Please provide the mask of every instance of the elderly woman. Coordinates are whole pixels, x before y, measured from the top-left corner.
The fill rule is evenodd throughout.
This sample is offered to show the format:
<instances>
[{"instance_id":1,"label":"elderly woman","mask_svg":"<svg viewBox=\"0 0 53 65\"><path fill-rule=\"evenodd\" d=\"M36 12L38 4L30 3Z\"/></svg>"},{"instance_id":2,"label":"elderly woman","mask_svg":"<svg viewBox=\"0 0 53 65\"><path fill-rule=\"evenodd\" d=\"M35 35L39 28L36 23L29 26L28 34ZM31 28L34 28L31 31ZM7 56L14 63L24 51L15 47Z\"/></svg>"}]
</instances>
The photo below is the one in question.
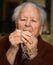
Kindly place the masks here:
<instances>
[{"instance_id":1,"label":"elderly woman","mask_svg":"<svg viewBox=\"0 0 53 65\"><path fill-rule=\"evenodd\" d=\"M42 34L43 26L46 20L46 14L44 10L39 6L33 3L29 2L26 2L22 4L15 8L14 13L12 17L13 21L15 21L16 27L15 31L7 35L3 38L0 40L0 65L53 65L53 46L50 45L46 42L41 39L40 35Z\"/></svg>"}]
</instances>

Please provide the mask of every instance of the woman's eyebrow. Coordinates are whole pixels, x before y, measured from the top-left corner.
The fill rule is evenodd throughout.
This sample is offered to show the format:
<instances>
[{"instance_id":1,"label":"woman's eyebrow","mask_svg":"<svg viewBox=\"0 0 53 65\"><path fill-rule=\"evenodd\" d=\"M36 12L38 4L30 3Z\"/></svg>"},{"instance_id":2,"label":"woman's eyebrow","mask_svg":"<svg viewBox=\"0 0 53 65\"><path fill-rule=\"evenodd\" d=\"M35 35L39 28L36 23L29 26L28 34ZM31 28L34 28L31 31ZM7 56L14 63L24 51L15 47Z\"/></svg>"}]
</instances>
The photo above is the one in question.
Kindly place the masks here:
<instances>
[{"instance_id":1,"label":"woman's eyebrow","mask_svg":"<svg viewBox=\"0 0 53 65\"><path fill-rule=\"evenodd\" d=\"M27 16L21 16L22 19L22 17L27 18Z\"/></svg>"}]
</instances>

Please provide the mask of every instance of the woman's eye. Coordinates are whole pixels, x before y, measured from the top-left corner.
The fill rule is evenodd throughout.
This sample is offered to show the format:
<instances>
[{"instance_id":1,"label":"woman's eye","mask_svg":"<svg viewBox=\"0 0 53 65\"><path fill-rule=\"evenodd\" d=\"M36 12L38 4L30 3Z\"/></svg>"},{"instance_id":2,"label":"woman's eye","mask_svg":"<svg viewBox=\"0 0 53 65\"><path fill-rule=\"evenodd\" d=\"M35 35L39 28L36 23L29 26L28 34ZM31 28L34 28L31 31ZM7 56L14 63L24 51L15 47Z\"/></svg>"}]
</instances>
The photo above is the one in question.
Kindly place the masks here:
<instances>
[{"instance_id":1,"label":"woman's eye","mask_svg":"<svg viewBox=\"0 0 53 65\"><path fill-rule=\"evenodd\" d=\"M36 20L32 20L32 22L36 22Z\"/></svg>"},{"instance_id":2,"label":"woman's eye","mask_svg":"<svg viewBox=\"0 0 53 65\"><path fill-rule=\"evenodd\" d=\"M21 19L21 21L26 21L26 19Z\"/></svg>"}]
</instances>

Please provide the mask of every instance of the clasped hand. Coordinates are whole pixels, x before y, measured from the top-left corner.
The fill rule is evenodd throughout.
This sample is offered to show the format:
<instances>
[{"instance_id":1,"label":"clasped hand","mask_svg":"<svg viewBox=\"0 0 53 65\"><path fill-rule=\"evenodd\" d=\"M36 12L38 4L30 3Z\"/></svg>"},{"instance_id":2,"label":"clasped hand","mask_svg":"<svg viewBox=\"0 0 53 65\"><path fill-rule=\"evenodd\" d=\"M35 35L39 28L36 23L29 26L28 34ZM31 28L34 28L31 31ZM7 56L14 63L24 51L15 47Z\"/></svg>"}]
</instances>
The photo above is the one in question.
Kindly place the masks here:
<instances>
[{"instance_id":1,"label":"clasped hand","mask_svg":"<svg viewBox=\"0 0 53 65\"><path fill-rule=\"evenodd\" d=\"M37 47L38 41L36 37L30 32L28 31L24 31L16 29L15 31L10 34L9 39L9 40L12 46L13 45L15 47L19 47L19 44L25 45L24 46L23 52L29 55L30 58L35 58L33 57L37 56Z\"/></svg>"}]
</instances>

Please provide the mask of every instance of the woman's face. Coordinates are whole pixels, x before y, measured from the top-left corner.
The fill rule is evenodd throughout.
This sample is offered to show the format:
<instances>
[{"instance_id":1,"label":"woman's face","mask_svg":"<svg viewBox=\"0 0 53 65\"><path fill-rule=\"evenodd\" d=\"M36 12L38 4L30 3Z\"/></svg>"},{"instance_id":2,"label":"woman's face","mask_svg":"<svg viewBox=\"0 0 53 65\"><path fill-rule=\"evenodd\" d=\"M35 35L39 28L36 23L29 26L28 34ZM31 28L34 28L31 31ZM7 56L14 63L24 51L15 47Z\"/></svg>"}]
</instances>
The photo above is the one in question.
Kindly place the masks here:
<instances>
[{"instance_id":1,"label":"woman's face","mask_svg":"<svg viewBox=\"0 0 53 65\"><path fill-rule=\"evenodd\" d=\"M40 14L38 9L31 6L25 6L20 13L18 19L16 20L17 22L17 24L16 24L18 28L24 30L24 31L28 31L34 34L34 36L38 36L42 30L42 26Z\"/></svg>"}]
</instances>

